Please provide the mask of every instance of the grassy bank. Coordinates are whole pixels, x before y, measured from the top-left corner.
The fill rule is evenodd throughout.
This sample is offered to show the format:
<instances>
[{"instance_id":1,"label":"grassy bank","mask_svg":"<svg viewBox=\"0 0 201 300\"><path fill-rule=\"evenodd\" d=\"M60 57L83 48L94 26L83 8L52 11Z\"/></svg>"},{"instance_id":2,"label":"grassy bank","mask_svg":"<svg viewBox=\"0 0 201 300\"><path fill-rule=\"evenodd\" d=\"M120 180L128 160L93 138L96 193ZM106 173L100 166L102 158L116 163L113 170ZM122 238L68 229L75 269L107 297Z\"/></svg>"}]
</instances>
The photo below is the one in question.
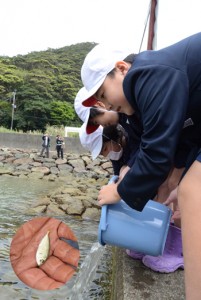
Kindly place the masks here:
<instances>
[{"instance_id":1,"label":"grassy bank","mask_svg":"<svg viewBox=\"0 0 201 300\"><path fill-rule=\"evenodd\" d=\"M64 137L65 135L65 130L64 126L47 126L46 131L51 136L53 136L60 135ZM41 131L37 131L39 130L33 131L31 131L27 132L11 130L4 127L0 127L0 132L3 133L8 133L25 134L41 135L44 133ZM78 133L75 133L73 132L68 134L70 135L68 136L73 137L78 137Z\"/></svg>"}]
</instances>

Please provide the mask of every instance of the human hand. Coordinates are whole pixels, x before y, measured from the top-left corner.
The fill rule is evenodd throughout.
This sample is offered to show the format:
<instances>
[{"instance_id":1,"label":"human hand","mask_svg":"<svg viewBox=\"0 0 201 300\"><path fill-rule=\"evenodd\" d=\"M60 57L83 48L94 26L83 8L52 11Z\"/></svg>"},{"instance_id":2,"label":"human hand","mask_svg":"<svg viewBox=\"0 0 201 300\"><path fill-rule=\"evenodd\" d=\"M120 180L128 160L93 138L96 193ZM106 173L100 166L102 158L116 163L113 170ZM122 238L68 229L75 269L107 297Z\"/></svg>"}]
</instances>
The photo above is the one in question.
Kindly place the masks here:
<instances>
[{"instance_id":1,"label":"human hand","mask_svg":"<svg viewBox=\"0 0 201 300\"><path fill-rule=\"evenodd\" d=\"M68 243L60 239L63 238L72 241L77 242L77 240L70 228L59 220L47 217L38 217L22 225L15 235L12 241L10 251L10 258L13 269L20 280L30 287L41 290L49 290L58 288L68 281L72 276L76 270L79 260L79 250L73 247ZM42 239L47 233L48 231L49 233L50 246L48 259L40 266L38 266L36 260L36 253L39 245Z\"/></svg>"},{"instance_id":2,"label":"human hand","mask_svg":"<svg viewBox=\"0 0 201 300\"><path fill-rule=\"evenodd\" d=\"M163 202L163 204L167 205L167 206L171 204L172 203L178 204L177 203L177 193L178 187L175 188L175 189L171 191L171 192L166 200L166 201Z\"/></svg>"},{"instance_id":3,"label":"human hand","mask_svg":"<svg viewBox=\"0 0 201 300\"><path fill-rule=\"evenodd\" d=\"M175 204L173 208L173 214L171 220L175 222L174 223L177 227L181 227L181 215L180 210L178 204Z\"/></svg>"},{"instance_id":4,"label":"human hand","mask_svg":"<svg viewBox=\"0 0 201 300\"><path fill-rule=\"evenodd\" d=\"M99 192L98 199L100 207L101 206L105 204L113 204L118 202L122 199L121 198L117 191L117 185L116 183L112 183L105 186L103 186Z\"/></svg>"},{"instance_id":5,"label":"human hand","mask_svg":"<svg viewBox=\"0 0 201 300\"><path fill-rule=\"evenodd\" d=\"M172 221L174 221L175 225L179 227L181 227L181 216L179 207L177 197L178 185L169 195L165 202L163 204L167 205L167 206L171 204L173 204L173 214L171 220Z\"/></svg>"},{"instance_id":6,"label":"human hand","mask_svg":"<svg viewBox=\"0 0 201 300\"><path fill-rule=\"evenodd\" d=\"M118 182L119 184L120 182L124 177L126 174L130 169L130 167L128 166L122 166L121 170L120 171Z\"/></svg>"}]
</instances>

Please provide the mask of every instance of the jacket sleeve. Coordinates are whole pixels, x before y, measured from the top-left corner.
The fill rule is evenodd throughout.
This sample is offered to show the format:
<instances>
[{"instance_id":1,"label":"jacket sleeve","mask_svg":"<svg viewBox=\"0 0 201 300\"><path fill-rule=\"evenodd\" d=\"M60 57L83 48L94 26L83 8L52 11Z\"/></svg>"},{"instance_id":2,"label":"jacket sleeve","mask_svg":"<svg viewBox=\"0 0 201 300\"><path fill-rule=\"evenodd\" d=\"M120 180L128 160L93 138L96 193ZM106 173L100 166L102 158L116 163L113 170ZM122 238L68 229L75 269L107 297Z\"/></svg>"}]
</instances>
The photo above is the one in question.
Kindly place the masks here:
<instances>
[{"instance_id":1,"label":"jacket sleeve","mask_svg":"<svg viewBox=\"0 0 201 300\"><path fill-rule=\"evenodd\" d=\"M183 127L188 99L188 81L185 73L175 69L161 66L154 67L150 67L127 75L124 81L124 89L130 89L126 96L130 104L135 101L140 113L143 125L143 131L140 146L134 162L131 168L117 188L118 192L123 200L131 207L139 211L143 209L148 200L153 198L156 194L159 186L165 180L172 165L180 131Z\"/></svg>"},{"instance_id":2,"label":"jacket sleeve","mask_svg":"<svg viewBox=\"0 0 201 300\"><path fill-rule=\"evenodd\" d=\"M112 165L113 169L114 176L115 175L119 175L120 171L120 170L122 166L119 161L111 160Z\"/></svg>"},{"instance_id":3,"label":"jacket sleeve","mask_svg":"<svg viewBox=\"0 0 201 300\"><path fill-rule=\"evenodd\" d=\"M131 168L134 163L135 160L138 152L139 150L140 149L135 149L135 150L131 152L130 157L130 158L127 163L128 167L130 167Z\"/></svg>"}]
</instances>

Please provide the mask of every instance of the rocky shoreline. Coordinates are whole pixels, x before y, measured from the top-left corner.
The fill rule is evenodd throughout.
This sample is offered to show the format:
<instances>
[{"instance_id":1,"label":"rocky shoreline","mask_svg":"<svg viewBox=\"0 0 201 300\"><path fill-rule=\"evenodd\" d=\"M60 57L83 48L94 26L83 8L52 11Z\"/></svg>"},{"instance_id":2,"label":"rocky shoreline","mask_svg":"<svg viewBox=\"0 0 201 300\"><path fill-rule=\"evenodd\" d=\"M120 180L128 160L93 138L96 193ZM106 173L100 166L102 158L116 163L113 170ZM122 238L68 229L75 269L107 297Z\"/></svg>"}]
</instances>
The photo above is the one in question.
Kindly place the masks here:
<instances>
[{"instance_id":1,"label":"rocky shoreline","mask_svg":"<svg viewBox=\"0 0 201 300\"><path fill-rule=\"evenodd\" d=\"M26 213L35 215L39 214L51 216L66 215L70 215L82 218L83 219L90 219L99 221L100 217L100 207L98 206L97 199L98 192L103 185L107 184L109 179L113 173L112 165L109 160L97 158L94 162L88 153L79 155L71 153L65 153L64 159L58 159L55 152L50 152L50 158L40 157L36 150L28 150L9 148L0 148L0 176L13 176L30 180L47 180L51 182L59 182L58 187L45 196L37 200L33 207L30 208Z\"/></svg>"}]
</instances>

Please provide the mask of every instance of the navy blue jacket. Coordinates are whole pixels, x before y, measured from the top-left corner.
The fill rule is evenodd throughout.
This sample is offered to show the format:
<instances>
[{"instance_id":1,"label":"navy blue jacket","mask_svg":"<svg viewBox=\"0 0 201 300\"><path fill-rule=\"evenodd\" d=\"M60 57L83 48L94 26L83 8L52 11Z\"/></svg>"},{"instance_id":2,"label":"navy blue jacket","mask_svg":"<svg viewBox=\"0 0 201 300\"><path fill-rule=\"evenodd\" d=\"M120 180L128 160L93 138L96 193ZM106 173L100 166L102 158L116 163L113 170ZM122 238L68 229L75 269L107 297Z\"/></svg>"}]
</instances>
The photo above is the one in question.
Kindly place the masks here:
<instances>
[{"instance_id":1,"label":"navy blue jacket","mask_svg":"<svg viewBox=\"0 0 201 300\"><path fill-rule=\"evenodd\" d=\"M133 114L132 117L128 116L127 115L123 113L119 113L119 124L123 127L126 132L126 137L125 135L126 140L126 144L124 148L123 149L123 153L122 157L118 160L117 161L111 160L113 168L114 174L115 175L119 175L122 166L127 166L131 167L132 166L137 154L138 149L139 151L139 147L142 131L142 127L141 123L137 114Z\"/></svg>"},{"instance_id":2,"label":"navy blue jacket","mask_svg":"<svg viewBox=\"0 0 201 300\"><path fill-rule=\"evenodd\" d=\"M139 151L132 167L118 186L118 191L123 200L130 206L135 209L141 211L144 207L147 201L156 195L158 187L165 180L174 161L176 151L179 147L179 143L185 143L185 137L182 137L182 130L187 119L192 119L194 124L190 133L194 132L194 128L201 118L201 32L183 40L169 47L156 51L145 51L137 55L135 60L124 79L123 86L125 95L130 104L140 116L142 122L143 128ZM201 131L197 129L197 135L201 136Z\"/></svg>"},{"instance_id":3,"label":"navy blue jacket","mask_svg":"<svg viewBox=\"0 0 201 300\"><path fill-rule=\"evenodd\" d=\"M126 146L124 150L125 156L124 160L125 164L131 167L136 157L136 154L139 149L140 142L142 133L142 125L140 121L139 117L136 112L131 116L126 116L128 115L119 113L119 124L123 127L127 134L127 141Z\"/></svg>"}]
</instances>

